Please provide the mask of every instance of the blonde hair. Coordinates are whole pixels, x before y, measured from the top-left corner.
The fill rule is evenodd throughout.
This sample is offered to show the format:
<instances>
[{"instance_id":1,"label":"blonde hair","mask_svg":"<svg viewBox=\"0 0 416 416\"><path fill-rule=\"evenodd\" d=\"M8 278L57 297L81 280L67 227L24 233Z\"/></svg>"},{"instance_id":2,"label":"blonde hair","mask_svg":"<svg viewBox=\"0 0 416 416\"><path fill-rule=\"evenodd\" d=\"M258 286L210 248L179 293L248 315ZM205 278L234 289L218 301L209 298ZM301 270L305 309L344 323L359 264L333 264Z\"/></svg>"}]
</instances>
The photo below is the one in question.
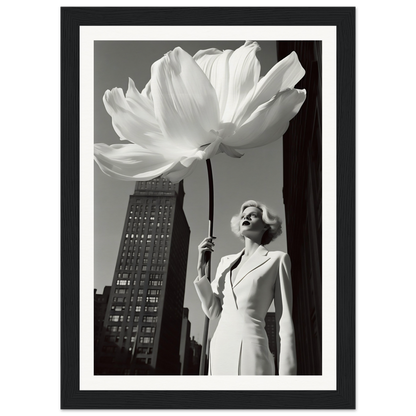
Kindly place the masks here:
<instances>
[{"instance_id":1,"label":"blonde hair","mask_svg":"<svg viewBox=\"0 0 416 416\"><path fill-rule=\"evenodd\" d=\"M239 213L233 216L231 220L231 230L240 238L244 240L244 236L240 233L240 223L241 217L245 209L249 207L254 207L259 209L262 213L262 219L264 223L268 225L268 227L264 233L262 239L261 244L268 244L279 236L282 232L282 223L281 219L266 206L262 203L252 200L248 200L242 204L241 208Z\"/></svg>"}]
</instances>

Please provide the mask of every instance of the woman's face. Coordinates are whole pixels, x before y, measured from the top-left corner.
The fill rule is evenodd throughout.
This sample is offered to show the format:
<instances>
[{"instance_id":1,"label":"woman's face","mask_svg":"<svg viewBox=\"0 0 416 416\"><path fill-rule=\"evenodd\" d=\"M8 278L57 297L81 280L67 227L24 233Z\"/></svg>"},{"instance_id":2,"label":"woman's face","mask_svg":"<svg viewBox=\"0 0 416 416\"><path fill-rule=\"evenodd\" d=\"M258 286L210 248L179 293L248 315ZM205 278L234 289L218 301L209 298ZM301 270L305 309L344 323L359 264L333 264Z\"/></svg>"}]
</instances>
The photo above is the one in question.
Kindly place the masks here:
<instances>
[{"instance_id":1,"label":"woman's face","mask_svg":"<svg viewBox=\"0 0 416 416\"><path fill-rule=\"evenodd\" d=\"M262 217L262 212L259 208L253 207L247 207L243 212L240 221L240 231L243 236L252 238L255 237L261 237L265 231L268 226L263 222Z\"/></svg>"}]
</instances>

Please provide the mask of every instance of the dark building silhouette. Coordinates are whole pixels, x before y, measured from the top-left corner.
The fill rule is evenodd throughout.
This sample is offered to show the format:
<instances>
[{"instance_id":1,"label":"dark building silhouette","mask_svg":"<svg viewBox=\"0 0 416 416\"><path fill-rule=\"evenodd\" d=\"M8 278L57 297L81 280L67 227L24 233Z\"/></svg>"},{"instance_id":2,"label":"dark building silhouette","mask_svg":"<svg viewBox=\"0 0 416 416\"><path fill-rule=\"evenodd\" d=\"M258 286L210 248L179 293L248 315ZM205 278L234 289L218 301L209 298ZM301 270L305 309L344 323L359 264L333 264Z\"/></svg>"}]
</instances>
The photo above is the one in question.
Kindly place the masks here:
<instances>
[{"instance_id":1,"label":"dark building silhouette","mask_svg":"<svg viewBox=\"0 0 416 416\"><path fill-rule=\"evenodd\" d=\"M275 312L269 312L266 314L265 321L265 328L268 338L269 344L269 348L274 358L275 368L276 374L278 374L278 370L277 349L277 342L276 323L276 319Z\"/></svg>"},{"instance_id":2,"label":"dark building silhouette","mask_svg":"<svg viewBox=\"0 0 416 416\"><path fill-rule=\"evenodd\" d=\"M144 375L148 374L173 375L180 375L180 362L179 355L188 251L190 231L183 209L184 190L182 182L175 185L165 179L160 178L149 181L136 183L134 194L130 196L116 265L107 308L104 320L104 325L95 359L95 375Z\"/></svg>"},{"instance_id":3,"label":"dark building silhouette","mask_svg":"<svg viewBox=\"0 0 416 416\"><path fill-rule=\"evenodd\" d=\"M199 371L202 347L201 345L196 342L194 336L190 337L191 323L188 318L189 316L189 308L184 308L182 324L182 329L180 349L181 375L199 375Z\"/></svg>"},{"instance_id":4,"label":"dark building silhouette","mask_svg":"<svg viewBox=\"0 0 416 416\"><path fill-rule=\"evenodd\" d=\"M290 126L283 139L284 167L284 186L283 193L285 208L288 252L292 260L293 303L293 316L296 333L298 375L322 375L322 207L322 133L321 129L322 111L322 84L321 75L322 41L290 41L292 42L277 42L277 55L279 60L294 51L298 54L299 59L306 72L305 76L295 87L307 89L307 98L299 113L291 122Z\"/></svg>"},{"instance_id":5,"label":"dark building silhouette","mask_svg":"<svg viewBox=\"0 0 416 416\"><path fill-rule=\"evenodd\" d=\"M181 365L180 374L183 375L188 373L188 369L190 362L190 336L191 324L189 320L189 309L184 307L183 311L182 326L181 332L180 351L180 361Z\"/></svg>"},{"instance_id":6,"label":"dark building silhouette","mask_svg":"<svg viewBox=\"0 0 416 416\"><path fill-rule=\"evenodd\" d=\"M97 290L94 288L94 351L97 352L99 344L102 333L102 330L104 326L105 316L111 289L111 286L105 286L102 294L97 294Z\"/></svg>"},{"instance_id":7,"label":"dark building silhouette","mask_svg":"<svg viewBox=\"0 0 416 416\"><path fill-rule=\"evenodd\" d=\"M189 362L188 368L187 371L187 375L199 375L200 360L201 360L202 345L196 342L194 337L193 335L190 341ZM207 361L206 359L206 369L207 367Z\"/></svg>"}]
</instances>

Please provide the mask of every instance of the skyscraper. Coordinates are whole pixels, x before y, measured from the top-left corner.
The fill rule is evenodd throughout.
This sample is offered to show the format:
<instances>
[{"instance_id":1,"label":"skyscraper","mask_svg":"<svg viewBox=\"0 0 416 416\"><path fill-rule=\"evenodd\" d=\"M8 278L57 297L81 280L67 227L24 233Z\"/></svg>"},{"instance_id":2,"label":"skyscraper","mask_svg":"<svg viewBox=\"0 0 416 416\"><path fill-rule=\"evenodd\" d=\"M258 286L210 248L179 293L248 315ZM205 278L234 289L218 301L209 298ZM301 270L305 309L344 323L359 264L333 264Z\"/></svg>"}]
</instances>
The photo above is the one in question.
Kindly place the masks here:
<instances>
[{"instance_id":1,"label":"skyscraper","mask_svg":"<svg viewBox=\"0 0 416 416\"><path fill-rule=\"evenodd\" d=\"M298 371L298 375L322 375L322 126L322 41L288 41L277 43L278 60L295 50L306 71L305 77L297 84L297 88L307 88L307 98L299 113L292 121L283 141L284 163L284 199L286 218L287 246L292 265L293 307L293 318L295 327Z\"/></svg>"},{"instance_id":2,"label":"skyscraper","mask_svg":"<svg viewBox=\"0 0 416 416\"><path fill-rule=\"evenodd\" d=\"M183 209L184 192L182 183L174 184L165 179L160 178L145 182L136 182L134 194L130 196L107 309L104 322L104 326L95 359L95 374L142 375L150 374L171 375L180 373L179 353L190 230Z\"/></svg>"},{"instance_id":3,"label":"skyscraper","mask_svg":"<svg viewBox=\"0 0 416 416\"><path fill-rule=\"evenodd\" d=\"M111 288L110 286L105 286L102 294L98 294L96 288L94 291L94 351L96 351L99 346L101 338L102 330L104 325L106 312L109 298L110 294Z\"/></svg>"},{"instance_id":4,"label":"skyscraper","mask_svg":"<svg viewBox=\"0 0 416 416\"><path fill-rule=\"evenodd\" d=\"M181 334L180 351L180 356L181 368L180 373L181 375L188 374L188 367L190 367L190 354L191 350L190 345L190 336L191 324L189 320L189 309L184 307L183 311L182 326Z\"/></svg>"}]
</instances>

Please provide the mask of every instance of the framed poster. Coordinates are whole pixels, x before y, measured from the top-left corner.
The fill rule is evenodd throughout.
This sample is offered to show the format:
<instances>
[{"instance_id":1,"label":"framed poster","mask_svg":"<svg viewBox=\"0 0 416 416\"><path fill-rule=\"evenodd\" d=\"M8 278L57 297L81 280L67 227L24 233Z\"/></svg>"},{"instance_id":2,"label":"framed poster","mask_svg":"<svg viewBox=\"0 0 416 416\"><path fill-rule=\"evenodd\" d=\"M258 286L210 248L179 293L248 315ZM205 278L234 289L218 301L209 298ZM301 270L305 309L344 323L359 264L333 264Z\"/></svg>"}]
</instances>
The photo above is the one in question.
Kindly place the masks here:
<instances>
[{"instance_id":1,"label":"framed poster","mask_svg":"<svg viewBox=\"0 0 416 416\"><path fill-rule=\"evenodd\" d=\"M355 96L355 8L62 8L62 363L62 408L97 409L138 409L177 408L189 409L354 408L355 404L355 270L354 200ZM208 362L209 355L201 322L202 312L196 300L193 285L197 245L205 232L208 201L199 191L207 192L206 173L201 165L183 180L183 188L167 189L163 201L151 196L156 189L145 191L133 181L121 181L105 176L93 162L94 143L118 143L119 126L106 113L102 97L114 88L127 89L131 79L140 90L151 77L151 64L178 46L192 57L201 49L236 50L254 38L261 49L257 54L264 75L294 50L305 71L305 76L295 87L306 91L307 98L281 139L265 146L249 148L242 158L227 158L228 154L215 155L213 161L218 251L213 257L213 267L218 265L222 250L238 251L238 240L228 242L225 230L231 216L250 195L278 208L283 221L284 235L271 249L289 253L292 262L293 318L296 334L297 376L208 376L185 367L180 342L192 340L197 347L201 339ZM169 210L173 195L180 195L180 207L187 219L187 240L184 257L187 264L181 290L173 293L186 311L178 324L192 327L185 337L178 325L179 337L156 358L169 364L155 366L156 350L162 351L161 320L151 303L168 301L163 296L172 278L164 267L160 239L173 239L167 224L157 243L149 225L133 234L143 251L141 261L128 259L126 227L135 227L128 218L143 215L153 216L152 207ZM94 300L107 302L103 318L105 331L96 338ZM111 355L115 348L124 363L115 365ZM159 251L144 250L146 237ZM166 243L162 246L169 254L179 245ZM143 214L129 207L132 196L137 210L143 201ZM125 311L136 308L139 324ZM138 298L150 312L143 315ZM178 215L172 215L172 222L179 223ZM167 269L174 258L168 254ZM178 201L171 207L179 213ZM113 346L101 342L105 337Z\"/></svg>"}]
</instances>

